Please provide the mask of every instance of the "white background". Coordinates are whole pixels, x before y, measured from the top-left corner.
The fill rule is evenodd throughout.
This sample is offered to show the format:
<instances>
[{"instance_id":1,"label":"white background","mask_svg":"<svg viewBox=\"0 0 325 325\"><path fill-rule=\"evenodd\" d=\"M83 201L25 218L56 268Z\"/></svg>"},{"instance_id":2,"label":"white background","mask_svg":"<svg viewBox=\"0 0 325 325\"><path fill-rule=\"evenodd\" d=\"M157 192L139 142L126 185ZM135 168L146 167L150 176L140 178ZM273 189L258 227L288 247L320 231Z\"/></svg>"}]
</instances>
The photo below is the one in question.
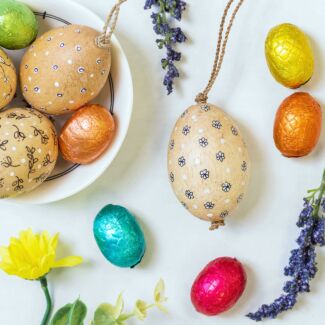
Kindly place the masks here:
<instances>
[{"instance_id":1,"label":"white background","mask_svg":"<svg viewBox=\"0 0 325 325\"><path fill-rule=\"evenodd\" d=\"M302 199L307 189L317 187L324 167L325 149L324 132L317 148L309 157L301 159L285 159L274 147L272 133L274 114L281 101L293 92L275 83L267 69L263 53L264 40L269 28L281 22L294 22L309 34L312 40L316 61L316 70L313 78L303 90L311 92L321 103L325 102L325 80L324 59L325 55L324 26L325 4L320 0L309 1L301 0L249 0L242 8L235 23L221 74L210 96L210 101L220 106L236 119L247 141L253 164L253 176L247 197L236 213L227 219L227 227L210 233L207 224L190 216L176 200L169 185L166 169L166 147L173 124L185 108L193 103L195 95L204 87L209 75L215 49L218 25L226 0L189 1L189 6L181 26L189 37L189 43L180 47L184 55L180 70L182 75L175 94L167 97L161 84L162 76L160 61L163 52L156 49L149 13L143 10L144 0L130 0L123 7L116 34L125 50L133 73L135 94L134 113L127 139L116 159L101 179L81 193L67 200L44 206L12 206L0 202L0 244L7 244L9 237L28 227L38 231L48 229L51 233L60 232L59 255L81 254L86 262L81 266L73 269L51 272L49 279L56 309L80 296L89 306L88 321L98 303L113 302L120 291L124 292L127 307L131 308L136 298L150 300L153 287L160 276L166 280L169 314L165 316L153 310L145 324L167 325L253 324L243 315L278 296L284 281L282 271L298 233L295 223L302 206ZM124 205L138 217L144 229L148 244L148 250L142 264L134 270L119 269L106 262L95 244L92 233L92 223L97 212L108 203ZM229 312L215 318L207 318L195 312L189 300L190 287L197 273L211 260L221 256L235 256L244 263L248 276L247 288L240 302ZM39 324L44 310L44 299L38 283L26 281L0 273L0 325ZM323 323L325 294L325 251L320 249L318 256L320 271L312 285L312 293L302 296L294 312L287 313L273 323L292 325ZM104 18L113 4L113 0L77 0Z\"/></svg>"}]
</instances>

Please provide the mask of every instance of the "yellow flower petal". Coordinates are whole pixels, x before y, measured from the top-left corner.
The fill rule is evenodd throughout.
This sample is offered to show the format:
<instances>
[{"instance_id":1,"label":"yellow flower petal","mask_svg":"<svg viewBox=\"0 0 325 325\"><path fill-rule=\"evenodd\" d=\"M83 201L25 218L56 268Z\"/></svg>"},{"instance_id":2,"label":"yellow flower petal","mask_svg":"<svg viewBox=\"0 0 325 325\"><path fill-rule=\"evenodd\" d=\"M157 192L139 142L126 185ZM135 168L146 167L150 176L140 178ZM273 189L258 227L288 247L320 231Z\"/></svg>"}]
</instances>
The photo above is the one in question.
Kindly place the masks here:
<instances>
[{"instance_id":1,"label":"yellow flower petal","mask_svg":"<svg viewBox=\"0 0 325 325\"><path fill-rule=\"evenodd\" d=\"M51 266L54 268L69 267L77 266L83 262L83 258L79 256L71 256L64 258L54 262L55 263Z\"/></svg>"},{"instance_id":2,"label":"yellow flower petal","mask_svg":"<svg viewBox=\"0 0 325 325\"><path fill-rule=\"evenodd\" d=\"M52 268L63 267L70 267L78 265L82 262L82 258L77 256L67 257L57 261L55 260L59 234L57 234L52 237L45 231L40 234L34 234L31 229L26 229L28 230L21 231L18 238L11 237L9 247L0 247L0 269L10 275L15 275L25 279L35 280L47 274Z\"/></svg>"},{"instance_id":3,"label":"yellow flower petal","mask_svg":"<svg viewBox=\"0 0 325 325\"><path fill-rule=\"evenodd\" d=\"M147 303L145 301L141 300L137 300L134 309L134 315L140 320L144 320L147 316Z\"/></svg>"}]
</instances>

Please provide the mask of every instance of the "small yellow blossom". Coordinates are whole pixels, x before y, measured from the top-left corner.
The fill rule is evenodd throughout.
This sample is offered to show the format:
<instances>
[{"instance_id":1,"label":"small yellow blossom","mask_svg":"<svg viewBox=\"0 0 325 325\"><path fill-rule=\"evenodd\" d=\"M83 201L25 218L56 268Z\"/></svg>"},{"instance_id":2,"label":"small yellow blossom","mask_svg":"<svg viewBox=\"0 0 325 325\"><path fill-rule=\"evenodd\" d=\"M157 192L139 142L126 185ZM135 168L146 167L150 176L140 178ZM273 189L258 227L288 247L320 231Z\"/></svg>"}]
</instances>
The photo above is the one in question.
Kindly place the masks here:
<instances>
[{"instance_id":1,"label":"small yellow blossom","mask_svg":"<svg viewBox=\"0 0 325 325\"><path fill-rule=\"evenodd\" d=\"M148 306L146 302L142 300L137 300L134 309L134 315L140 320L144 320L147 316L147 312Z\"/></svg>"},{"instance_id":2,"label":"small yellow blossom","mask_svg":"<svg viewBox=\"0 0 325 325\"><path fill-rule=\"evenodd\" d=\"M56 261L56 249L57 247L59 234L57 234L52 237L45 231L40 234L34 234L31 229L20 232L19 238L11 237L9 247L0 247L0 269L10 275L15 275L28 280L37 280L45 276L53 268L72 267L82 263L82 258L78 256L70 256Z\"/></svg>"},{"instance_id":3,"label":"small yellow blossom","mask_svg":"<svg viewBox=\"0 0 325 325\"><path fill-rule=\"evenodd\" d=\"M167 310L163 305L163 303L167 301L167 299L165 296L165 285L163 280L161 279L156 286L154 292L154 299L156 307L160 309L161 311L166 312L167 312Z\"/></svg>"}]
</instances>

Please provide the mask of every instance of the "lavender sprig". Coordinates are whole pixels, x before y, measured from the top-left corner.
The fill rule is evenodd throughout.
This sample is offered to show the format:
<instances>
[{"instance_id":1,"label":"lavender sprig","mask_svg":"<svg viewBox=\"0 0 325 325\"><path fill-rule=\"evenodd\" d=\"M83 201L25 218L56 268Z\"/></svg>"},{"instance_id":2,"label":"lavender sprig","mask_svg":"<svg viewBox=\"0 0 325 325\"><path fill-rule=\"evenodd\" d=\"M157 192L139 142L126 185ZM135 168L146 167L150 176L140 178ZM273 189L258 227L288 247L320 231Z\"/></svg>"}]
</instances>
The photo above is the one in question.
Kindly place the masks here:
<instances>
[{"instance_id":1,"label":"lavender sprig","mask_svg":"<svg viewBox=\"0 0 325 325\"><path fill-rule=\"evenodd\" d=\"M153 6L157 8L157 12L153 12L151 16L154 27L153 28L156 34L162 37L156 40L159 49L167 48L167 55L161 61L162 68L166 71L163 82L167 89L168 94L172 93L173 89L174 79L179 77L179 72L174 63L181 60L181 53L176 51L173 47L178 43L183 43L187 39L185 35L179 27L174 28L170 26L171 19L181 20L183 11L186 9L186 2L181 0L146 0L144 8L150 10Z\"/></svg>"},{"instance_id":2,"label":"lavender sprig","mask_svg":"<svg viewBox=\"0 0 325 325\"><path fill-rule=\"evenodd\" d=\"M261 321L266 318L273 319L283 312L292 309L296 303L299 293L310 292L310 282L315 276L317 272L316 251L316 246L325 246L325 220L324 216L325 210L325 200L324 196L325 188L325 170L324 172L322 182L319 188L308 191L309 196L304 199L304 206L298 220L297 225L301 230L300 234L297 240L298 248L291 251L291 255L289 260L289 264L284 268L284 275L292 279L287 281L283 288L283 294L272 303L268 305L265 304L260 307L257 312L250 313L246 316L255 321Z\"/></svg>"}]
</instances>

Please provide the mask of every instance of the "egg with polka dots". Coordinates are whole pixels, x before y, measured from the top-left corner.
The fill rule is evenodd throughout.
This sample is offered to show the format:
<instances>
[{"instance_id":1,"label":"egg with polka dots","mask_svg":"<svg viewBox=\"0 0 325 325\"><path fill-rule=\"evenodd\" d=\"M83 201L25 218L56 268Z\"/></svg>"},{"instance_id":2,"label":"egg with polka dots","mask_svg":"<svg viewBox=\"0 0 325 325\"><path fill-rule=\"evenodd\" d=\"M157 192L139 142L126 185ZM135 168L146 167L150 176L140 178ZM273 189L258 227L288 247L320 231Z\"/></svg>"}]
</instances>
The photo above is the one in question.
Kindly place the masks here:
<instances>
[{"instance_id":1,"label":"egg with polka dots","mask_svg":"<svg viewBox=\"0 0 325 325\"><path fill-rule=\"evenodd\" d=\"M13 63L7 54L0 47L0 109L1 109L11 102L16 92L17 80L16 71L15 67Z\"/></svg>"},{"instance_id":2,"label":"egg with polka dots","mask_svg":"<svg viewBox=\"0 0 325 325\"><path fill-rule=\"evenodd\" d=\"M98 47L95 42L100 33L92 28L86 26L76 25L71 25L50 30L37 39L26 52L21 60L20 73L21 85L23 94L27 102L34 108L45 113L53 115L62 115L78 109L97 97L107 81L111 64L111 55L108 49Z\"/></svg>"},{"instance_id":3,"label":"egg with polka dots","mask_svg":"<svg viewBox=\"0 0 325 325\"><path fill-rule=\"evenodd\" d=\"M55 129L51 121L41 113L33 109L21 108L11 108L0 113L0 198L14 197L27 192L31 191L42 184L51 173L56 163L58 155L58 143Z\"/></svg>"},{"instance_id":4,"label":"egg with polka dots","mask_svg":"<svg viewBox=\"0 0 325 325\"><path fill-rule=\"evenodd\" d=\"M216 106L209 104L201 104L189 107L178 120L171 135L168 152L168 169L171 185L178 199L189 212L199 218L211 222L211 230L215 229L224 224L225 219L237 206L244 197L250 174L250 161L248 152L238 127L228 115Z\"/></svg>"}]
</instances>

